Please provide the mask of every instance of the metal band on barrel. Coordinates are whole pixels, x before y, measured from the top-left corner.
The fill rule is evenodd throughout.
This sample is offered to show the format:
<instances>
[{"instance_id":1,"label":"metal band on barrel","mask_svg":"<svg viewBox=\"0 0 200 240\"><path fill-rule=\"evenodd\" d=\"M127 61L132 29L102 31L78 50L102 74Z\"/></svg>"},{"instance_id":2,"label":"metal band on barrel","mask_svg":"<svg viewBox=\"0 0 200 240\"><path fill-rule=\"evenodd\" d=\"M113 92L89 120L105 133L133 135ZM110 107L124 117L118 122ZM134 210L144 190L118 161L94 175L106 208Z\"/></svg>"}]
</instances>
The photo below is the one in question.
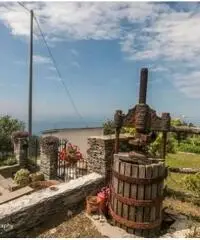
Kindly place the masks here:
<instances>
[{"instance_id":1,"label":"metal band on barrel","mask_svg":"<svg viewBox=\"0 0 200 240\"><path fill-rule=\"evenodd\" d=\"M127 220L126 218L123 218L115 213L112 209L110 205L109 206L109 210L111 215L114 220L121 224L126 226L127 227L137 229L153 229L158 227L162 224L161 223L162 220L160 219L159 219L153 222L143 222L145 223L139 222L135 222L131 220Z\"/></svg>"},{"instance_id":2,"label":"metal band on barrel","mask_svg":"<svg viewBox=\"0 0 200 240\"><path fill-rule=\"evenodd\" d=\"M114 177L115 177L120 180L125 182L133 184L133 183L138 184L151 184L158 183L165 179L165 174L162 176L161 176L154 178L149 179L145 178L135 178L128 176L123 175L119 173L114 170L113 169L113 173Z\"/></svg>"},{"instance_id":3,"label":"metal band on barrel","mask_svg":"<svg viewBox=\"0 0 200 240\"><path fill-rule=\"evenodd\" d=\"M115 193L115 192L112 186L110 186L111 192L111 194L114 198L127 205L136 206L141 206L145 207L152 206L156 205L162 202L164 198L164 197L161 196L151 200L139 200L132 198L125 197L119 194Z\"/></svg>"}]
</instances>

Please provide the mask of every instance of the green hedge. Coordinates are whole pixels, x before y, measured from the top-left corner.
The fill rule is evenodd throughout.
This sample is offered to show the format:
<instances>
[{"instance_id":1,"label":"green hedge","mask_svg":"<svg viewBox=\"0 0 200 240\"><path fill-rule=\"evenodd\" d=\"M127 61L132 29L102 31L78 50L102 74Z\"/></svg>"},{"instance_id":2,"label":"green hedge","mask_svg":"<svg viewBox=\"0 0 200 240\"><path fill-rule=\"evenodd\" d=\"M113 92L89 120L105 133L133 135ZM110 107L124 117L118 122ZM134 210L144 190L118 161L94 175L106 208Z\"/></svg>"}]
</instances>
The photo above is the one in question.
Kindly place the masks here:
<instances>
[{"instance_id":1,"label":"green hedge","mask_svg":"<svg viewBox=\"0 0 200 240\"><path fill-rule=\"evenodd\" d=\"M187 152L200 154L200 146L196 145L194 145L186 143L181 143L179 147L178 148L179 151L183 152Z\"/></svg>"}]
</instances>

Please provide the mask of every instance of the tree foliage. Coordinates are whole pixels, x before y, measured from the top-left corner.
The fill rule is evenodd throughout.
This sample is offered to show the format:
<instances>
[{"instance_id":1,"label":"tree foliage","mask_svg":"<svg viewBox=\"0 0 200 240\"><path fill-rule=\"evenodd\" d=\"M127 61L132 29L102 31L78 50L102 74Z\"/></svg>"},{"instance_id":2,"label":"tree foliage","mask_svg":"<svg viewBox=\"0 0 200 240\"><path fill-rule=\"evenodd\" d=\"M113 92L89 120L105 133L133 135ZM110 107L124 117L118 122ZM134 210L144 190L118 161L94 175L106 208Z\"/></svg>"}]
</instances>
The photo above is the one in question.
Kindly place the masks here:
<instances>
[{"instance_id":1,"label":"tree foliage","mask_svg":"<svg viewBox=\"0 0 200 240\"><path fill-rule=\"evenodd\" d=\"M104 135L108 135L115 134L115 124L113 120L107 120L103 125L103 133ZM122 127L121 132L123 134L127 134L134 135L136 131L135 132L135 128L129 127Z\"/></svg>"},{"instance_id":2,"label":"tree foliage","mask_svg":"<svg viewBox=\"0 0 200 240\"><path fill-rule=\"evenodd\" d=\"M200 153L200 136L194 136L191 134L183 133L179 133L179 135L175 133L168 133L166 151L167 149L167 153L174 153L177 151L191 152L196 153ZM157 156L161 155L162 145L162 133L158 134L156 139L149 147L149 151L152 155ZM104 123L103 128L104 126L104 135L114 134L115 132L115 128L114 121L112 120L108 120L108 121ZM195 125L191 123L188 124L180 119L172 119L171 122L171 126L178 126L176 127L182 126L195 127ZM126 127L122 127L121 132L122 133L128 134L132 136L134 136L135 132L135 128ZM178 139L180 139L180 145L178 145Z\"/></svg>"},{"instance_id":3,"label":"tree foliage","mask_svg":"<svg viewBox=\"0 0 200 240\"><path fill-rule=\"evenodd\" d=\"M103 134L106 135L114 134L115 132L115 125L113 120L107 120L103 125Z\"/></svg>"},{"instance_id":4,"label":"tree foliage","mask_svg":"<svg viewBox=\"0 0 200 240\"><path fill-rule=\"evenodd\" d=\"M5 116L0 117L0 152L8 152L12 150L12 145L11 136L13 132L18 131L23 131L25 127L25 124L17 119L13 118L10 116L7 115Z\"/></svg>"},{"instance_id":5,"label":"tree foliage","mask_svg":"<svg viewBox=\"0 0 200 240\"><path fill-rule=\"evenodd\" d=\"M156 139L153 143L151 143L149 147L149 151L152 156L155 156L160 157L162 152L161 153L162 149L162 133L159 133ZM177 142L171 134L168 134L166 146L166 152L169 153L176 153L177 149Z\"/></svg>"}]
</instances>

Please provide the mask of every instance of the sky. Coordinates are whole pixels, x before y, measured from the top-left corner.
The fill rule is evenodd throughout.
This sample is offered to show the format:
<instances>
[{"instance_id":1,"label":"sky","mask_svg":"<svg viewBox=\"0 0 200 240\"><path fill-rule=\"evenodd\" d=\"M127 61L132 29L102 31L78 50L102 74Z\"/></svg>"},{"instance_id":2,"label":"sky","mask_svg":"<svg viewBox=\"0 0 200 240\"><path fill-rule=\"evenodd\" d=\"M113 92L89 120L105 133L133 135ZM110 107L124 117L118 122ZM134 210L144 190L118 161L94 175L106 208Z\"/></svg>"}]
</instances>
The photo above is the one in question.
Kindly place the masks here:
<instances>
[{"instance_id":1,"label":"sky","mask_svg":"<svg viewBox=\"0 0 200 240\"><path fill-rule=\"evenodd\" d=\"M55 59L63 81L67 87L79 113L75 111L60 78L58 76L36 24L34 20L33 95L33 121L48 122L75 122L83 121L96 122L113 117L115 110L120 109L125 113L138 102L139 80L141 67L149 67L149 77L147 99L148 104L158 112L169 112L174 116L183 115L192 122L197 122L200 118L199 103L200 93L200 25L200 4L193 2L175 2L171 3L159 2L65 2L23 2L28 9L33 9L45 36L46 40ZM0 62L0 114L9 114L26 122L28 117L29 31L30 17L28 12L16 2L0 2L0 41L1 45Z\"/></svg>"}]
</instances>

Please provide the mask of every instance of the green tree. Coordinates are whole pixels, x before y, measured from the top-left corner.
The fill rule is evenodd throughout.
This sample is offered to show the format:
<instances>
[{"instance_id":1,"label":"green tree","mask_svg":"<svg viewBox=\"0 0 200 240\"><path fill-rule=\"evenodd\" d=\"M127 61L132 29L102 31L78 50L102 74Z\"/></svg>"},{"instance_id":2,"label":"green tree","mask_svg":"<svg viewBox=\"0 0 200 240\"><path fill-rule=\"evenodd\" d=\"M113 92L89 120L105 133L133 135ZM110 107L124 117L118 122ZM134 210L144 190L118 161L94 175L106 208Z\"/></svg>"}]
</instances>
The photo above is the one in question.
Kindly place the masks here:
<instances>
[{"instance_id":1,"label":"green tree","mask_svg":"<svg viewBox=\"0 0 200 240\"><path fill-rule=\"evenodd\" d=\"M13 132L18 131L24 131L25 126L24 122L21 121L17 119L11 117L11 116L6 115L1 117L0 118L0 152L12 151L12 145L11 136Z\"/></svg>"},{"instance_id":2,"label":"green tree","mask_svg":"<svg viewBox=\"0 0 200 240\"><path fill-rule=\"evenodd\" d=\"M115 125L113 120L107 120L103 125L103 134L106 135L114 134L115 132Z\"/></svg>"},{"instance_id":3,"label":"green tree","mask_svg":"<svg viewBox=\"0 0 200 240\"><path fill-rule=\"evenodd\" d=\"M179 119L171 119L171 126L185 126L185 123L183 122L178 118Z\"/></svg>"},{"instance_id":4,"label":"green tree","mask_svg":"<svg viewBox=\"0 0 200 240\"><path fill-rule=\"evenodd\" d=\"M103 131L104 135L108 135L115 134L115 124L113 120L107 120L103 125ZM134 135L135 133L135 128L129 127L123 127L122 125L121 134L127 134Z\"/></svg>"}]
</instances>

